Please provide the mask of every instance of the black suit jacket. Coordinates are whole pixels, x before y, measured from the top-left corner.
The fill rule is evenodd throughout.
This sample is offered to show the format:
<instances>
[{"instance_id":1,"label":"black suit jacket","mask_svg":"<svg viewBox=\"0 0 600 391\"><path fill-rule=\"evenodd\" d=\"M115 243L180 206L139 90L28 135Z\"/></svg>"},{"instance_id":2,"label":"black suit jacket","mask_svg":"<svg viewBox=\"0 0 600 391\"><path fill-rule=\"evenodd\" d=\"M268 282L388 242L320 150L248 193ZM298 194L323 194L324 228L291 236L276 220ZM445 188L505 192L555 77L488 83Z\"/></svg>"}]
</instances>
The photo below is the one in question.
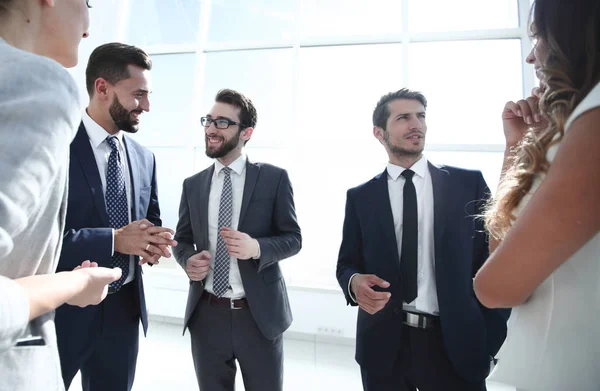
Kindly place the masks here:
<instances>
[{"instance_id":1,"label":"black suit jacket","mask_svg":"<svg viewBox=\"0 0 600 391\"><path fill-rule=\"evenodd\" d=\"M506 310L491 310L482 306L475 297L472 278L488 257L488 244L482 221L474 217L482 213L484 201L489 195L489 190L481 173L448 166L437 167L429 163L433 187L435 268L437 293L443 337L448 356L459 374L468 381L479 381L485 378L489 371L490 357L496 355L506 336L506 321L510 313ZM389 197L386 171L367 182L348 191L342 241L337 266L337 277L349 305L356 305L349 295L348 288L349 280L354 273L374 274L391 283L387 290L392 294L390 301L384 309L373 316L359 309L357 324L357 337L356 360L362 366L374 371L387 372L391 371L400 349L402 325L402 277Z\"/></svg>"},{"instance_id":2,"label":"black suit jacket","mask_svg":"<svg viewBox=\"0 0 600 391\"><path fill-rule=\"evenodd\" d=\"M65 230L63 237L63 243L57 272L71 270L86 260L96 261L102 267L112 267L113 231L109 224L102 184L99 171L86 129L82 123L76 136L70 147L69 191ZM127 153L131 181L132 217L133 221L145 218L157 226L162 226L157 193L156 168L154 155L125 134L124 143ZM83 308L64 306L57 311L57 316L63 317L62 322L70 322L79 323L84 330L86 322L94 321L95 311L99 311L99 306L90 306ZM132 283L137 285L136 295L139 306L139 315L146 333L148 324L141 268L138 264L140 258L135 256L135 279Z\"/></svg>"},{"instance_id":3,"label":"black suit jacket","mask_svg":"<svg viewBox=\"0 0 600 391\"><path fill-rule=\"evenodd\" d=\"M285 283L278 262L298 253L301 248L301 231L296 218L292 187L287 172L280 168L264 163L252 163L248 161L246 165L246 175L238 230L246 233L259 241L261 256L259 260L239 260L238 263L244 288L251 312L262 334L269 339L273 339L282 334L293 321ZM208 201L214 169L214 165L184 181L177 227L175 238L179 244L173 250L178 263L185 269L189 257L209 248L208 229ZM205 287L203 281L195 282L191 280L184 322L184 332Z\"/></svg>"}]
</instances>

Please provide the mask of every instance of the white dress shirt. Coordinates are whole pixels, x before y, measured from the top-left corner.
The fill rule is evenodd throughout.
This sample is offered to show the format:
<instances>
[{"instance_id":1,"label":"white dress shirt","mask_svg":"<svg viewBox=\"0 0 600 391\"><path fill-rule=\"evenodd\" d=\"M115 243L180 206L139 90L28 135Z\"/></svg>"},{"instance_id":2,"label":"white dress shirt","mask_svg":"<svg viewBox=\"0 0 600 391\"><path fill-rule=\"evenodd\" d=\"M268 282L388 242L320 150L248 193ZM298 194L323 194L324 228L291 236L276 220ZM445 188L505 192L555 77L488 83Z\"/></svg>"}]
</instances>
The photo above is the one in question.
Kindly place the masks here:
<instances>
[{"instance_id":1,"label":"white dress shirt","mask_svg":"<svg viewBox=\"0 0 600 391\"><path fill-rule=\"evenodd\" d=\"M410 168L414 172L413 181L416 190L418 211L418 257L417 278L418 296L412 303L404 303L404 309L414 312L420 312L437 315L439 314L435 274L434 231L434 208L433 187L426 157L423 157ZM401 257L403 212L403 190L406 179L400 174L406 169L388 162L387 168L388 178L388 189L399 258ZM353 301L355 299L349 285L349 290Z\"/></svg>"},{"instance_id":2,"label":"white dress shirt","mask_svg":"<svg viewBox=\"0 0 600 391\"><path fill-rule=\"evenodd\" d=\"M209 196L208 211L209 251L211 255L211 267L205 279L205 289L214 295L213 285L214 269L216 254L218 227L218 220L220 200L224 181L224 174L222 170L225 166L216 159ZM243 153L238 159L231 163L228 167L232 169L231 173L232 193L233 198L232 203L232 216L231 227L234 231L238 229L239 220L246 176L246 167L247 157ZM240 273L237 259L230 256L229 284L230 286L223 296L224 297L235 299L245 297L245 293Z\"/></svg>"},{"instance_id":3,"label":"white dress shirt","mask_svg":"<svg viewBox=\"0 0 600 391\"><path fill-rule=\"evenodd\" d=\"M106 139L106 138L112 135L94 121L84 109L82 116L82 120L86 129L94 155L96 161L102 184L104 195L106 195L106 174L109 156L112 150ZM128 207L128 218L130 223L132 221L131 208L132 203L131 196L131 181L126 150L123 143L123 132L119 131L115 136L117 137L121 163L123 164ZM129 273L123 285L127 284L133 280L135 276L135 271L134 256L130 254L130 262ZM113 235L112 254L114 254L114 228Z\"/></svg>"}]
</instances>

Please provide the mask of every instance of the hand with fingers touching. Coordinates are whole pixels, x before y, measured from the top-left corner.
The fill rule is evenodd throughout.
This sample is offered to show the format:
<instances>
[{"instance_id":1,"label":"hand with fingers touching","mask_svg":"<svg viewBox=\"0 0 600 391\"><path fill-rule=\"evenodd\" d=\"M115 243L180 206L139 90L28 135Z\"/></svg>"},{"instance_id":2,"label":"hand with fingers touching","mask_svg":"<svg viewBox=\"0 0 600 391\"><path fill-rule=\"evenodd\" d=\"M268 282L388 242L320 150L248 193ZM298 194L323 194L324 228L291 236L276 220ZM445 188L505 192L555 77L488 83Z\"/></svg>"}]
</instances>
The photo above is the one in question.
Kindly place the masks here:
<instances>
[{"instance_id":1,"label":"hand with fingers touching","mask_svg":"<svg viewBox=\"0 0 600 391\"><path fill-rule=\"evenodd\" d=\"M108 295L108 285L113 282L121 278L122 272L120 268L112 268L99 267L96 262L85 261L72 271L79 276L76 290L78 293L68 300L66 304L82 307L99 304Z\"/></svg>"},{"instance_id":2,"label":"hand with fingers touching","mask_svg":"<svg viewBox=\"0 0 600 391\"><path fill-rule=\"evenodd\" d=\"M240 260L257 259L260 253L260 248L257 240L251 237L247 234L227 227L223 227L220 233L224 240L228 250L229 255Z\"/></svg>"},{"instance_id":3,"label":"hand with fingers touching","mask_svg":"<svg viewBox=\"0 0 600 391\"><path fill-rule=\"evenodd\" d=\"M204 250L199 253L195 254L188 258L186 265L186 272L191 281L202 281L206 276L210 268L211 260L211 255L208 251Z\"/></svg>"},{"instance_id":4,"label":"hand with fingers touching","mask_svg":"<svg viewBox=\"0 0 600 391\"><path fill-rule=\"evenodd\" d=\"M515 102L511 101L506 103L502 114L504 133L506 141L506 146L511 147L516 146L523 138L527 131L531 129L534 131L544 128L546 121L540 112L539 103L540 98L543 92L537 87L532 90L532 95L525 99Z\"/></svg>"},{"instance_id":5,"label":"hand with fingers touching","mask_svg":"<svg viewBox=\"0 0 600 391\"><path fill-rule=\"evenodd\" d=\"M98 267L98 265L96 262L92 262L92 261L87 260L83 262L82 263L82 264L73 269L74 271L77 270L84 268L94 267Z\"/></svg>"},{"instance_id":6,"label":"hand with fingers touching","mask_svg":"<svg viewBox=\"0 0 600 391\"><path fill-rule=\"evenodd\" d=\"M389 288L390 283L372 274L357 274L352 277L350 285L355 298L361 309L372 315L377 313L385 307L391 298L391 293L387 292L378 292L372 289L373 286L377 286L383 288Z\"/></svg>"},{"instance_id":7,"label":"hand with fingers touching","mask_svg":"<svg viewBox=\"0 0 600 391\"><path fill-rule=\"evenodd\" d=\"M114 231L114 251L123 254L137 255L144 259L149 260L153 259L154 254L167 257L171 255L167 249L159 246L174 246L178 243L170 238L174 231L168 228L156 226L146 219L131 222L131 223ZM159 234L169 233L168 237L160 236Z\"/></svg>"},{"instance_id":8,"label":"hand with fingers touching","mask_svg":"<svg viewBox=\"0 0 600 391\"><path fill-rule=\"evenodd\" d=\"M169 245L163 244L155 244L148 243L145 249L145 251L152 255L148 258L144 257L140 259L139 263L140 265L147 264L153 265L155 264L159 264L159 260L161 257L170 258L172 253L169 250ZM159 236L167 240L171 240L172 242L171 246L176 246L177 242L173 240L173 235L169 231L165 231L154 235Z\"/></svg>"}]
</instances>

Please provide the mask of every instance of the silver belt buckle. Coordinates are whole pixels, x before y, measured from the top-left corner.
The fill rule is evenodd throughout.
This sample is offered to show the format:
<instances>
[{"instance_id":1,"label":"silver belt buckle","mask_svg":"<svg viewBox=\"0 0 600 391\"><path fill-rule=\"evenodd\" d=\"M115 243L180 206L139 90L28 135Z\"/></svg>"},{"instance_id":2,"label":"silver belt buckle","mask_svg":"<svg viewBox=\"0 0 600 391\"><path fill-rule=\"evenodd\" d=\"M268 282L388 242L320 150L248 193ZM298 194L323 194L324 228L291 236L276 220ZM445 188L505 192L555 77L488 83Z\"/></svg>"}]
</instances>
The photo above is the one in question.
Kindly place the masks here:
<instances>
[{"instance_id":1,"label":"silver belt buckle","mask_svg":"<svg viewBox=\"0 0 600 391\"><path fill-rule=\"evenodd\" d=\"M239 310L244 308L241 307L236 307L235 304L235 300L237 299L234 299L230 298L230 309L235 310Z\"/></svg>"},{"instance_id":2,"label":"silver belt buckle","mask_svg":"<svg viewBox=\"0 0 600 391\"><path fill-rule=\"evenodd\" d=\"M412 327L420 327L419 324L419 315L408 312L405 312L406 316L404 323Z\"/></svg>"}]
</instances>

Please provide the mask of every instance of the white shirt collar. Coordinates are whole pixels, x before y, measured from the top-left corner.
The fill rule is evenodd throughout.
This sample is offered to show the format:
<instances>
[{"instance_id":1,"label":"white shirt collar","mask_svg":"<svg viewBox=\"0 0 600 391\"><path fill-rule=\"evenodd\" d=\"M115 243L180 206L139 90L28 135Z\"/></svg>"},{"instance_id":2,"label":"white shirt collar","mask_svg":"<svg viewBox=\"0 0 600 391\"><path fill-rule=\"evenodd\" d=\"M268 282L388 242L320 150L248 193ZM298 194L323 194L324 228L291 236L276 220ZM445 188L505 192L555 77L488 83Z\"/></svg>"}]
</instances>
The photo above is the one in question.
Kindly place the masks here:
<instances>
[{"instance_id":1,"label":"white shirt collar","mask_svg":"<svg viewBox=\"0 0 600 391\"><path fill-rule=\"evenodd\" d=\"M107 136L108 137L112 135L108 132L92 119L85 109L82 114L82 120L87 132L88 136L90 139L94 148L98 148L99 145L106 140ZM123 141L123 131L118 131L115 135L122 144Z\"/></svg>"},{"instance_id":2,"label":"white shirt collar","mask_svg":"<svg viewBox=\"0 0 600 391\"><path fill-rule=\"evenodd\" d=\"M247 160L247 156L245 154L241 154L236 160L231 163L230 163L228 167L232 169L236 174L241 175L242 175L245 169ZM223 168L225 167L220 161L216 159L215 162L215 175L218 175Z\"/></svg>"},{"instance_id":3,"label":"white shirt collar","mask_svg":"<svg viewBox=\"0 0 600 391\"><path fill-rule=\"evenodd\" d=\"M427 159L423 156L409 169L415 172L415 174L424 179L426 174L427 168ZM396 181L401 174L401 173L407 169L403 167L389 163L388 162L387 168L387 172L390 178Z\"/></svg>"}]
</instances>

